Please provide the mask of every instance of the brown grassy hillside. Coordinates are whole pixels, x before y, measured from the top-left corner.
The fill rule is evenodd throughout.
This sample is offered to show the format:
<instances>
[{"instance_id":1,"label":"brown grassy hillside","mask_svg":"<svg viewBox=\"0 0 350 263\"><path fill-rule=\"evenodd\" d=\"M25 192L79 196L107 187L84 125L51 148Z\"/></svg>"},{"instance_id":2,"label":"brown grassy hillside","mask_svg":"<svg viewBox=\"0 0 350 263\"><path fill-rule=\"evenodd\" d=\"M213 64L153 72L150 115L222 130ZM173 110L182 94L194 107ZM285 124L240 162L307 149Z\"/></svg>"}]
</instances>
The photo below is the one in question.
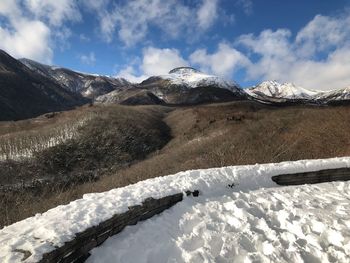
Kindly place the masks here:
<instances>
[{"instance_id":1,"label":"brown grassy hillside","mask_svg":"<svg viewBox=\"0 0 350 263\"><path fill-rule=\"evenodd\" d=\"M171 140L161 149L148 154L146 159L131 163L126 167L119 167L110 175L102 177L99 181L77 185L73 188L64 188L52 190L52 186L39 193L28 192L3 194L0 205L5 212L0 217L0 224L4 225L46 210L59 204L63 204L80 197L85 193L104 191L153 177L175 173L183 170L231 165L250 164L314 158L323 158L350 155L350 107L346 106L332 107L317 107L305 106L275 107L263 105L248 101L206 105L191 107L173 108L149 106L139 107L117 107L109 109L111 116L107 115L106 120L113 116L118 119L123 117L126 122L131 119L138 122L138 127L142 128L147 123L139 122L145 117L136 118L140 112L146 112L150 116L155 117L154 121L170 129ZM93 134L98 137L100 132L109 131L106 127ZM130 115L129 111L136 111L135 115ZM153 128L146 126L145 132ZM160 134L152 133L156 138Z\"/></svg>"}]
</instances>

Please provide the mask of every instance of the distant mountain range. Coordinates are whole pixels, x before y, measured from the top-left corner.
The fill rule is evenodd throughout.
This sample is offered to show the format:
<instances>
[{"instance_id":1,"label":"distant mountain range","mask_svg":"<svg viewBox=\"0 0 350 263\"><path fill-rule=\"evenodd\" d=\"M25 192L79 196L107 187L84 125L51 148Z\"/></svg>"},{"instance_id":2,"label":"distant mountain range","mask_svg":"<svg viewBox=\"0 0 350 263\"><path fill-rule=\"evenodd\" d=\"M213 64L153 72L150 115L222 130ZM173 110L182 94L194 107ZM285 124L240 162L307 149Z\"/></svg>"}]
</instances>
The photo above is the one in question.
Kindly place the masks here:
<instances>
[{"instance_id":1,"label":"distant mountain range","mask_svg":"<svg viewBox=\"0 0 350 263\"><path fill-rule=\"evenodd\" d=\"M267 104L286 105L300 103L305 104L328 105L350 103L350 87L342 89L324 92L305 89L290 83L281 84L275 81L267 81L248 89L242 89L237 83L224 80L219 77L203 73L193 68L187 67L175 68L165 75L152 76L140 83L132 83L125 79L78 72L65 68L49 66L27 59L16 60L5 52L0 50L0 120L13 120L29 118L48 112L67 110L86 103L114 103L132 105L162 104L175 105L190 105L194 104L248 99Z\"/></svg>"},{"instance_id":2,"label":"distant mountain range","mask_svg":"<svg viewBox=\"0 0 350 263\"><path fill-rule=\"evenodd\" d=\"M327 91L323 91L309 90L295 85L291 83L284 83L282 84L275 81L266 81L254 87L245 90L253 99L264 103L275 104L300 103L308 104L327 105L332 105L350 103L350 87L345 88L336 90Z\"/></svg>"}]
</instances>

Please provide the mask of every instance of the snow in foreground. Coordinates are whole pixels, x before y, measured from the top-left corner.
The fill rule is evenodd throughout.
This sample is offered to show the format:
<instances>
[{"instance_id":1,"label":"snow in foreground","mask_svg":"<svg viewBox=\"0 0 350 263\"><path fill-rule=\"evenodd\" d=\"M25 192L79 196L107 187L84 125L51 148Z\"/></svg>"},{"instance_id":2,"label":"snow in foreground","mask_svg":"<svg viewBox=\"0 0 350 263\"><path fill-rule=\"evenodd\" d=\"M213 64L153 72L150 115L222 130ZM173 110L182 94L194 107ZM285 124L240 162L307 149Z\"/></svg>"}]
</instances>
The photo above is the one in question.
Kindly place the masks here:
<instances>
[{"instance_id":1,"label":"snow in foreground","mask_svg":"<svg viewBox=\"0 0 350 263\"><path fill-rule=\"evenodd\" d=\"M272 194L279 191L276 184L271 180L271 176L281 174L302 172L333 168L350 167L350 157L339 158L276 163L256 165L237 166L187 171L168 176L155 178L124 187L101 193L86 194L82 198L65 205L56 207L42 214L38 214L0 230L0 262L20 262L24 255L19 250L29 251L32 255L23 262L36 262L40 260L43 254L49 252L71 240L79 233L110 218L114 215L128 211L128 207L140 204L148 197L159 198L188 190L200 190L203 195L198 199L186 199L173 210L163 215L169 217L169 213L185 218L186 213L178 213L176 209L190 209L188 217L194 219L193 223L183 220L183 226L187 226L182 231L188 235L204 237L212 231L226 238L240 238L240 233L228 234L235 227L248 235L253 235L261 240L249 239L254 245L247 245L245 250L249 252L249 248L260 249L257 245L261 243L262 250L272 252L271 256L280 253L275 250L271 251L271 245L282 236L282 223L272 225L268 220L274 211L280 218L286 215L282 211L280 215L277 210L265 211L265 207L276 206L287 213L288 220L276 219L280 222L289 222L293 227L287 226L290 233L294 226L300 240L294 245L305 246L313 242L301 236L306 234L306 230L298 231L297 224L302 224L303 220L297 211L303 211L303 217L310 213L305 209L309 206L300 199L304 199L303 195L293 197L294 190L284 198L281 191L282 201L271 202L272 198L278 198ZM334 242L340 238L338 245L348 243L348 232L341 227L346 221L346 216L340 215L347 197L345 189L343 195L328 197L329 190L319 192L319 209L315 204L312 208L318 219L322 215L322 211L327 213L331 210L327 220L322 223L335 231L325 232L326 237L316 242L322 249L325 245L321 242ZM185 249L187 245L190 252L192 246L203 251L202 256L213 248L220 252L209 252L213 255L223 253L235 253L234 250L227 249L214 242L207 250L203 244L210 241L210 237L204 240L198 239L199 244L186 237L178 240L179 247ZM217 213L217 218L202 211L210 211L208 207L229 202L225 209L232 209L222 213ZM249 226L257 229L258 218L264 218L269 229L276 231L254 230L248 230ZM169 234L174 233L174 241L182 234L169 227ZM123 232L118 237L123 237L126 233L135 231L135 227ZM159 243L166 249L166 239L159 239ZM339 258L343 254L349 252L345 246L339 253ZM155 229L154 234L159 233L165 222ZM192 208L202 212L198 214L191 212L192 207L190 202L194 202ZM331 204L329 210L324 207L322 201ZM271 192L258 189L275 187ZM204 223L202 231L197 219ZM151 224L156 222L152 219L144 224ZM348 184L339 184L347 190ZM156 220L163 221L164 216L160 216ZM225 220L223 215L232 215ZM262 197L267 200L259 204ZM235 242L241 246L246 242ZM210 220L217 223L210 226ZM172 227L182 227L178 223ZM290 244L292 239L286 234ZM227 186L234 183L233 189ZM243 214L240 219L238 210ZM288 247L283 242L279 241L283 246ZM134 243L125 243L130 246ZM253 200L250 205L249 198ZM144 254L140 250L138 254ZM162 232L160 236L166 235Z\"/></svg>"},{"instance_id":2,"label":"snow in foreground","mask_svg":"<svg viewBox=\"0 0 350 263\"><path fill-rule=\"evenodd\" d=\"M88 263L99 262L199 262L349 262L350 248L350 186L349 182L337 182L314 185L262 189L249 192L238 192L228 193L224 195L204 196L197 198L187 198L162 214L132 227L128 227L120 234L110 238L102 246L92 250L92 256L88 259Z\"/></svg>"}]
</instances>

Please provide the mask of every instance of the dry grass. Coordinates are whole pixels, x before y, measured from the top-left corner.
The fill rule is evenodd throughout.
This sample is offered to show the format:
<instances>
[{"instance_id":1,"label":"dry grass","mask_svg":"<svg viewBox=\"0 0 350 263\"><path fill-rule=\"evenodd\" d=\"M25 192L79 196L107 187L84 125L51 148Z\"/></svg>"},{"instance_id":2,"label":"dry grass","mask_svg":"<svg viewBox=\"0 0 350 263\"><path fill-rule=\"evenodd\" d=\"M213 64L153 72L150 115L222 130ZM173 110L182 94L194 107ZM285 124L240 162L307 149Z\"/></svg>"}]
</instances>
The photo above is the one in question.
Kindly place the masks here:
<instances>
[{"instance_id":1,"label":"dry grass","mask_svg":"<svg viewBox=\"0 0 350 263\"><path fill-rule=\"evenodd\" d=\"M57 185L62 178L65 182L68 178L85 177L98 177L107 170L111 171L144 158L147 154L161 148L169 139L169 129L162 120L164 110L156 110L156 108L139 107L111 106L106 107L102 105L85 109L84 116L80 116L75 122L85 121L75 131L75 135L58 142L52 147L43 146L33 150L34 157L29 159L7 160L0 162L0 184L6 184L27 181L33 179L55 179ZM27 134L36 134L38 138L45 138L45 134L56 134L57 127L45 126L40 129L23 133L16 132L15 141L21 142L34 137ZM20 148L21 145L12 145L12 149ZM66 124L60 126L64 133ZM39 140L31 144L39 144L43 141ZM2 136L10 136L10 134Z\"/></svg>"},{"instance_id":2,"label":"dry grass","mask_svg":"<svg viewBox=\"0 0 350 263\"><path fill-rule=\"evenodd\" d=\"M350 155L350 107L345 106L333 107L312 107L302 106L279 108L261 105L251 102L234 102L230 103L182 108L178 108L170 112L166 107L149 107L150 114L169 112L164 120L171 129L172 140L160 150L152 153L145 160L134 163L128 167L120 168L110 176L106 176L95 182L90 182L68 189L64 188L58 189L53 193L49 188L38 195L26 192L17 194L14 198L13 193L1 199L1 206L6 212L0 218L2 225L11 223L58 205L81 197L84 193L105 191L149 178L175 173L183 170L233 165L262 163L313 158L324 158Z\"/></svg>"}]
</instances>

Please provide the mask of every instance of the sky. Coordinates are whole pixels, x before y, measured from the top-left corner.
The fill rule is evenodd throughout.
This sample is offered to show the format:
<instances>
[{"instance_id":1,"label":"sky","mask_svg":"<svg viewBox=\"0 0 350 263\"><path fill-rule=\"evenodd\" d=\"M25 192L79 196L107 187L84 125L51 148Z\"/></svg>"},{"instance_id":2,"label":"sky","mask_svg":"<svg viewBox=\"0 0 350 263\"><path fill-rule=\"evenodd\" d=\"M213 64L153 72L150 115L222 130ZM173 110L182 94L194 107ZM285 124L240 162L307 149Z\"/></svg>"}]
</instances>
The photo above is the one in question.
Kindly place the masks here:
<instances>
[{"instance_id":1,"label":"sky","mask_svg":"<svg viewBox=\"0 0 350 263\"><path fill-rule=\"evenodd\" d=\"M150 76L165 74L173 68L180 66L191 66L204 72L217 75L229 80L234 80L243 87L251 86L265 80L276 80L282 82L291 82L309 89L328 90L350 86L350 0L175 0L0 0L0 48L17 58L25 57L47 64L60 66L83 72L123 77L134 82L138 82Z\"/></svg>"}]
</instances>

